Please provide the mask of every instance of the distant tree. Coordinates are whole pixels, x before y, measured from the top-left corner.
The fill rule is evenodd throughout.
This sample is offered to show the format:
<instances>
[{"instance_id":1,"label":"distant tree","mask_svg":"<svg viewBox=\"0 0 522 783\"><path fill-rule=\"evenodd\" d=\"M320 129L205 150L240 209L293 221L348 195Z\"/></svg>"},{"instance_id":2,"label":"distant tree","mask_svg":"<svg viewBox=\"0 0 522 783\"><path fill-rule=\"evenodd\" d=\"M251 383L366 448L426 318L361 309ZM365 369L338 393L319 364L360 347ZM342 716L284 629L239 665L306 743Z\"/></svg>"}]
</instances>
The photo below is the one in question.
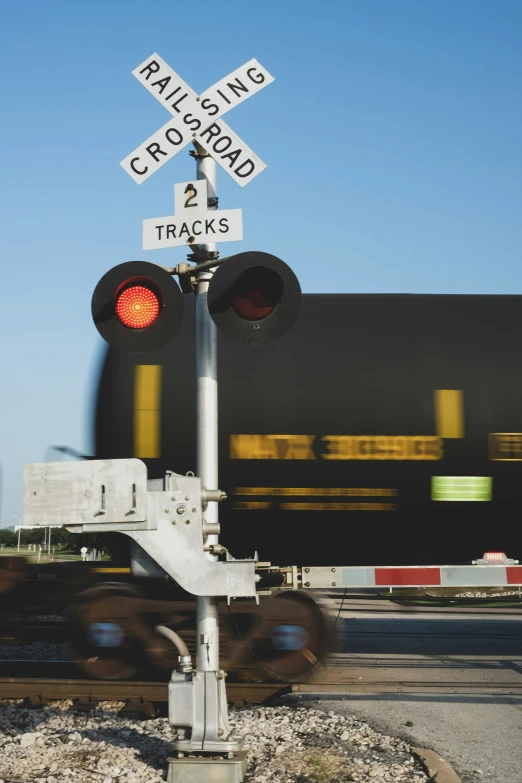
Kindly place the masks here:
<instances>
[{"instance_id":1,"label":"distant tree","mask_svg":"<svg viewBox=\"0 0 522 783\"><path fill-rule=\"evenodd\" d=\"M44 528L39 529L29 529L22 531L21 536L21 545L34 544L39 544L43 541L44 535Z\"/></svg>"},{"instance_id":2,"label":"distant tree","mask_svg":"<svg viewBox=\"0 0 522 783\"><path fill-rule=\"evenodd\" d=\"M127 561L128 538L122 534L112 533L71 533L63 528L52 528L51 535L51 546L58 546L62 549L66 549L79 555L83 546L89 550L94 550L98 553L108 553L112 560ZM48 533L43 526L41 528L21 530L21 546L26 550L27 544L43 545ZM0 529L0 545L11 546L17 546L18 534L5 529Z\"/></svg>"},{"instance_id":3,"label":"distant tree","mask_svg":"<svg viewBox=\"0 0 522 783\"><path fill-rule=\"evenodd\" d=\"M9 547L17 545L17 535L12 531L8 530L4 528L5 529L0 529L0 545Z\"/></svg>"},{"instance_id":4,"label":"distant tree","mask_svg":"<svg viewBox=\"0 0 522 783\"><path fill-rule=\"evenodd\" d=\"M126 536L116 533L81 533L79 534L71 534L68 543L68 548L72 551L79 554L83 546L90 550L96 550L97 552L108 553L112 560L121 558L122 547L128 546L127 542L128 540Z\"/></svg>"},{"instance_id":5,"label":"distant tree","mask_svg":"<svg viewBox=\"0 0 522 783\"><path fill-rule=\"evenodd\" d=\"M71 549L71 540L75 536L69 532L63 527L61 528L53 528L51 535L51 545L58 545L65 549Z\"/></svg>"},{"instance_id":6,"label":"distant tree","mask_svg":"<svg viewBox=\"0 0 522 783\"><path fill-rule=\"evenodd\" d=\"M48 530L42 526L41 528L21 530L21 546L23 547L29 544L43 544L44 539L47 540ZM51 535L51 545L55 546L60 545L64 548L67 548L69 541L72 536L65 528L52 528ZM16 532L16 538L18 535Z\"/></svg>"}]
</instances>

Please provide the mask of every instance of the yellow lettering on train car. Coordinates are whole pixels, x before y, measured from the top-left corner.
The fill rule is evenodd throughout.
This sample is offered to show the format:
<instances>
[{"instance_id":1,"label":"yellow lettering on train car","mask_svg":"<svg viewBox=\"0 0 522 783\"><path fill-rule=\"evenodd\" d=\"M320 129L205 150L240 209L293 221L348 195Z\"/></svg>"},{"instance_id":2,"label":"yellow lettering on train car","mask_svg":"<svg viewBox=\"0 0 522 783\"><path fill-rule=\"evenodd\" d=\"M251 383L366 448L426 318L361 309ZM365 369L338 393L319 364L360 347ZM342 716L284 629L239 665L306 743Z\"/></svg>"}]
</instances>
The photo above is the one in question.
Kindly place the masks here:
<instances>
[{"instance_id":1,"label":"yellow lettering on train car","mask_svg":"<svg viewBox=\"0 0 522 783\"><path fill-rule=\"evenodd\" d=\"M232 508L235 510L268 510L272 509L273 505L271 502L261 501L237 501L232 503Z\"/></svg>"},{"instance_id":2,"label":"yellow lettering on train car","mask_svg":"<svg viewBox=\"0 0 522 783\"><path fill-rule=\"evenodd\" d=\"M161 393L162 365L136 365L134 383L134 407L133 411L134 425L134 456L140 458L156 458L160 457L161 437L160 429L161 415Z\"/></svg>"},{"instance_id":3,"label":"yellow lettering on train car","mask_svg":"<svg viewBox=\"0 0 522 783\"><path fill-rule=\"evenodd\" d=\"M306 460L317 459L311 447L315 437L315 435L308 435L256 434L232 434L229 442L231 459L264 459L287 460L293 459Z\"/></svg>"},{"instance_id":4,"label":"yellow lettering on train car","mask_svg":"<svg viewBox=\"0 0 522 783\"><path fill-rule=\"evenodd\" d=\"M320 454L320 458L328 460L401 460L424 461L439 460L443 458L443 439L437 436L325 435L318 439L326 445L326 451ZM318 459L312 447L316 439L315 435L295 435L235 434L230 436L230 459L260 459L283 460L298 459L305 460Z\"/></svg>"},{"instance_id":5,"label":"yellow lettering on train car","mask_svg":"<svg viewBox=\"0 0 522 783\"><path fill-rule=\"evenodd\" d=\"M464 437L464 411L463 394L462 390L442 389L437 389L434 393L436 433L440 438L449 439L456 439Z\"/></svg>"},{"instance_id":6,"label":"yellow lettering on train car","mask_svg":"<svg viewBox=\"0 0 522 783\"><path fill-rule=\"evenodd\" d=\"M233 489L233 494L240 496L294 496L303 497L307 496L324 497L354 496L359 497L375 497L398 496L398 490L394 488L363 488L341 487L238 487Z\"/></svg>"},{"instance_id":7,"label":"yellow lettering on train car","mask_svg":"<svg viewBox=\"0 0 522 783\"><path fill-rule=\"evenodd\" d=\"M322 503L314 502L290 502L288 503L282 503L278 506L281 510L294 511L393 511L399 507L395 504L387 503L342 502L338 503L326 502Z\"/></svg>"},{"instance_id":8,"label":"yellow lettering on train car","mask_svg":"<svg viewBox=\"0 0 522 783\"><path fill-rule=\"evenodd\" d=\"M321 439L326 445L326 452L321 455L323 459L332 460L411 460L415 461L430 460L440 460L443 456L443 440L436 436L363 436L341 435L325 435Z\"/></svg>"},{"instance_id":9,"label":"yellow lettering on train car","mask_svg":"<svg viewBox=\"0 0 522 783\"><path fill-rule=\"evenodd\" d=\"M492 461L522 461L522 433L511 432L513 433L489 433L488 438L488 445L489 459Z\"/></svg>"}]
</instances>

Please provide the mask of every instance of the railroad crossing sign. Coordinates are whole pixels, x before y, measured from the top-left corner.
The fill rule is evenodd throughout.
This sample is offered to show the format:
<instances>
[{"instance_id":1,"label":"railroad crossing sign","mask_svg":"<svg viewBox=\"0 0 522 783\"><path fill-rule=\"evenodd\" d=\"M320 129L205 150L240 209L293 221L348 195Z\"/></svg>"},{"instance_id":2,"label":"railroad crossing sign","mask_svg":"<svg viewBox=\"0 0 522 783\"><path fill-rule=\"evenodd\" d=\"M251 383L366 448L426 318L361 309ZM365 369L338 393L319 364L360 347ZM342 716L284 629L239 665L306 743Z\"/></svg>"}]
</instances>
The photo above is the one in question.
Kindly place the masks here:
<instances>
[{"instance_id":1,"label":"railroad crossing sign","mask_svg":"<svg viewBox=\"0 0 522 783\"><path fill-rule=\"evenodd\" d=\"M150 250L219 241L238 241L243 239L242 218L242 209L207 211L207 180L195 180L191 182L178 183L174 187L174 216L148 219L143 221L143 250Z\"/></svg>"},{"instance_id":2,"label":"railroad crossing sign","mask_svg":"<svg viewBox=\"0 0 522 783\"><path fill-rule=\"evenodd\" d=\"M272 77L254 58L198 96L157 54L153 54L132 72L141 84L165 106L174 117L122 161L121 165L138 184L144 181L191 142L196 141L209 153L240 186L244 186L267 167L248 146L219 118L225 113L273 81Z\"/></svg>"}]
</instances>

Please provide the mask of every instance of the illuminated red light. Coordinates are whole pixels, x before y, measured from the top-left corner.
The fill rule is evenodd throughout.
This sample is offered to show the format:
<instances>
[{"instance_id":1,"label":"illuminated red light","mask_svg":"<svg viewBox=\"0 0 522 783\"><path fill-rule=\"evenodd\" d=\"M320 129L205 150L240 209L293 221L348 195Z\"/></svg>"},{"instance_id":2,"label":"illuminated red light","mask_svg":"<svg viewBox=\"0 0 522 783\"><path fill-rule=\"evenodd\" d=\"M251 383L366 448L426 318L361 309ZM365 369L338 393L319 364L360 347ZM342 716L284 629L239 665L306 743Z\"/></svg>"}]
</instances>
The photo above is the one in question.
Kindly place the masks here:
<instances>
[{"instance_id":1,"label":"illuminated red light","mask_svg":"<svg viewBox=\"0 0 522 783\"><path fill-rule=\"evenodd\" d=\"M115 310L120 321L126 326L133 329L142 329L151 325L156 319L160 310L160 303L158 298L154 292L145 286L137 284L128 287L124 289L117 299Z\"/></svg>"},{"instance_id":2,"label":"illuminated red light","mask_svg":"<svg viewBox=\"0 0 522 783\"><path fill-rule=\"evenodd\" d=\"M506 560L506 554L502 552L486 552L483 558L486 563L498 563L503 564Z\"/></svg>"}]
</instances>

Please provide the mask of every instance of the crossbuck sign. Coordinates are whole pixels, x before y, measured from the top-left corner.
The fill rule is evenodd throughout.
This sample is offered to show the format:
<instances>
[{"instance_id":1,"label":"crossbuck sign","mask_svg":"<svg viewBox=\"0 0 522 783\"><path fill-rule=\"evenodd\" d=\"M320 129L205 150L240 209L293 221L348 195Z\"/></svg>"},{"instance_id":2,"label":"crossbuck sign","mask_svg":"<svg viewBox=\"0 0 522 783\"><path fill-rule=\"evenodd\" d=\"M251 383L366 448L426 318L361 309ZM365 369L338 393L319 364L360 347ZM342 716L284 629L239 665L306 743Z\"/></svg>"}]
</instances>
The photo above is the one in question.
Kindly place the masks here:
<instances>
[{"instance_id":1,"label":"crossbuck sign","mask_svg":"<svg viewBox=\"0 0 522 783\"><path fill-rule=\"evenodd\" d=\"M248 146L219 117L272 82L273 78L254 58L201 94L196 93L155 53L133 71L133 74L168 110L174 117L123 160L120 164L138 184L144 181L191 142L196 141L209 153L240 186L244 186L267 167Z\"/></svg>"}]
</instances>

